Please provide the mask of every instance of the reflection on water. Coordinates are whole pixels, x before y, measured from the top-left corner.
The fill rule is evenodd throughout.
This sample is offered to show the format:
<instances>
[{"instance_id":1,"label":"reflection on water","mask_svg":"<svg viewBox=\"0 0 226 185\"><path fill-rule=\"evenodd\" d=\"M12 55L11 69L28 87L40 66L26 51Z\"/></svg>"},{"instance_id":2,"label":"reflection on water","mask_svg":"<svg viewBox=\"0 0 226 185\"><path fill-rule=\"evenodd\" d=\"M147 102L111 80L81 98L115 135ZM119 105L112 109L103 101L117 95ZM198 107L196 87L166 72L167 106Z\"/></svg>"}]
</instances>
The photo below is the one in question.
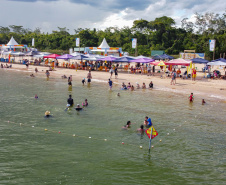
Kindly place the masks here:
<instances>
[{"instance_id":1,"label":"reflection on water","mask_svg":"<svg viewBox=\"0 0 226 185\"><path fill-rule=\"evenodd\" d=\"M88 86L83 86L79 80L73 79L73 87L69 89L67 80L55 78L47 81L37 75L36 79L26 78L26 73L1 70L0 75L1 100L0 135L0 145L1 149L0 158L0 180L1 184L98 184L147 184L151 183L156 184L222 184L226 181L225 172L225 134L226 130L225 113L226 103L217 102L213 99L206 99L206 105L201 105L201 98L195 96L195 100L191 105L188 100L189 92L185 94L177 94L153 90L121 91L115 85L110 92L107 83L99 83L94 81ZM141 136L136 131L143 122L145 116L150 116L159 135L152 140L153 147L148 155L149 138L145 135ZM72 94L75 104L81 104L87 98L90 105L79 112L72 109L65 111L68 94ZM129 130L121 130L122 126L130 119L133 124ZM44 119L44 114L47 109L54 116L50 119ZM36 93L40 97L36 101L34 97ZM116 96L120 92L120 97Z\"/></svg>"}]
</instances>

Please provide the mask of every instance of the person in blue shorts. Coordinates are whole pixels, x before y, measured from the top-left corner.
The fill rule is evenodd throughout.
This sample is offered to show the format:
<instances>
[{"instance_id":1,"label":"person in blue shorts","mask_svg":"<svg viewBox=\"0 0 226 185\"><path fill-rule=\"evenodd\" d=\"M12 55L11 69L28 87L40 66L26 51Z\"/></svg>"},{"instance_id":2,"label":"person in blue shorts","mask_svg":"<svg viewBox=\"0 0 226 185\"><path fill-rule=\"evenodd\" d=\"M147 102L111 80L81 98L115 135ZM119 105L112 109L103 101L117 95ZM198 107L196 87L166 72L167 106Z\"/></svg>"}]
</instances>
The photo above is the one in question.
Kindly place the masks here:
<instances>
[{"instance_id":1,"label":"person in blue shorts","mask_svg":"<svg viewBox=\"0 0 226 185\"><path fill-rule=\"evenodd\" d=\"M111 79L110 78L108 82L110 89L111 91L112 89L112 85L113 83Z\"/></svg>"}]
</instances>

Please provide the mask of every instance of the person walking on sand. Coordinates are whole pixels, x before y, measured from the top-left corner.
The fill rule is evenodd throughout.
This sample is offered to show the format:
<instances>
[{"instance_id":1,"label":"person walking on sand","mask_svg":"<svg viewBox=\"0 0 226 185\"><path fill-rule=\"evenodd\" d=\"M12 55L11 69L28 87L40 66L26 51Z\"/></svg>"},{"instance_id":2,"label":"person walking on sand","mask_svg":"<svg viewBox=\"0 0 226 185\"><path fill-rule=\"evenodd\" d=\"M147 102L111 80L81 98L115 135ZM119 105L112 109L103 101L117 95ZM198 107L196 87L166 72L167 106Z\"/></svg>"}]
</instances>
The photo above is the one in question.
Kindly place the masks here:
<instances>
[{"instance_id":1,"label":"person walking on sand","mask_svg":"<svg viewBox=\"0 0 226 185\"><path fill-rule=\"evenodd\" d=\"M90 69L88 75L87 73L87 78L88 80L87 81L89 85L91 82L92 77L91 72L91 71Z\"/></svg>"},{"instance_id":2,"label":"person walking on sand","mask_svg":"<svg viewBox=\"0 0 226 185\"><path fill-rule=\"evenodd\" d=\"M118 75L118 70L116 66L115 68L115 79L117 79Z\"/></svg>"},{"instance_id":3,"label":"person walking on sand","mask_svg":"<svg viewBox=\"0 0 226 185\"><path fill-rule=\"evenodd\" d=\"M172 84L175 85L175 80L174 82L175 78L174 73L173 71L171 74L171 86Z\"/></svg>"},{"instance_id":4,"label":"person walking on sand","mask_svg":"<svg viewBox=\"0 0 226 185\"><path fill-rule=\"evenodd\" d=\"M111 67L109 71L111 75L110 78L112 77L114 71L112 67Z\"/></svg>"}]
</instances>

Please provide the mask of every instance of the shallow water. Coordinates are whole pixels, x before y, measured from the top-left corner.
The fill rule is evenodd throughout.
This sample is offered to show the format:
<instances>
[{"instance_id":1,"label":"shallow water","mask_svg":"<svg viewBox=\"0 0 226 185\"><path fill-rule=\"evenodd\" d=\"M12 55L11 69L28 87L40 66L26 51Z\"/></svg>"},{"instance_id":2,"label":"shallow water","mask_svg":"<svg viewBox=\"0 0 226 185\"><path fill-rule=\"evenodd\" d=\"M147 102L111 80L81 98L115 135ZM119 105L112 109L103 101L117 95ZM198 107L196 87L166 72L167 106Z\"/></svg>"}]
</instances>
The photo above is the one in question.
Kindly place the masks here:
<instances>
[{"instance_id":1,"label":"shallow water","mask_svg":"<svg viewBox=\"0 0 226 185\"><path fill-rule=\"evenodd\" d=\"M1 69L0 74L1 105L0 114L0 184L152 184L224 184L226 180L225 146L226 122L226 104L217 99L209 98L206 105L201 105L201 99L195 96L195 102L191 105L188 100L189 91L187 95L171 92L164 92L157 90L140 90L132 92L118 90L120 86L114 86L113 91L109 91L107 84L93 80L91 87L82 86L81 81L74 78L72 89L68 88L67 80L58 78L48 80L39 74L37 78L30 78L28 73L24 72ZM155 127L159 134L152 142L153 147L149 156L148 152L148 138L145 134L142 138L136 131L143 122L146 115L151 117ZM69 93L73 96L75 103L81 104L86 97L90 105L79 113L74 110L64 111ZM120 129L129 119L133 123L131 129L127 130ZM48 119L44 119L44 114L48 109L54 117ZM34 97L35 93L40 97L37 101ZM116 97L117 92L122 96Z\"/></svg>"}]
</instances>

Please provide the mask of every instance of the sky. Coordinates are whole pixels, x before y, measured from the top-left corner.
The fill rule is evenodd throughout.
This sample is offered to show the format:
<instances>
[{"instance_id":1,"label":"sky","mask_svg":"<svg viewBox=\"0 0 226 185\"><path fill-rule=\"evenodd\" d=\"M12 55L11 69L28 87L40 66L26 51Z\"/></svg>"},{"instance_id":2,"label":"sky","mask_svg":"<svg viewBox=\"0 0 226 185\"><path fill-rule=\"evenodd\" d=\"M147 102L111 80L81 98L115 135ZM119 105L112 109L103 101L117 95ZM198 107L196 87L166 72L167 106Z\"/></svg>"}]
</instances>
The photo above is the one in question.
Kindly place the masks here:
<instances>
[{"instance_id":1,"label":"sky","mask_svg":"<svg viewBox=\"0 0 226 185\"><path fill-rule=\"evenodd\" d=\"M0 14L0 25L5 27L11 25L23 26L25 28L29 28L33 30L37 27L41 29L41 32L50 33L54 30L58 30L57 27L66 27L71 34L75 34L74 29L81 28L88 28L92 29L95 28L99 30L103 30L108 27L115 26L122 28L126 26L132 27L134 20L143 19L149 21L151 21L158 17L164 16L168 16L172 18L176 21L176 26L180 27L182 18L189 18L190 20L194 20L194 13L197 12L201 14L208 12L220 13L221 14L225 12L226 8L225 0L157 0L159 1L153 0L0 0L1 13Z\"/></svg>"}]
</instances>

